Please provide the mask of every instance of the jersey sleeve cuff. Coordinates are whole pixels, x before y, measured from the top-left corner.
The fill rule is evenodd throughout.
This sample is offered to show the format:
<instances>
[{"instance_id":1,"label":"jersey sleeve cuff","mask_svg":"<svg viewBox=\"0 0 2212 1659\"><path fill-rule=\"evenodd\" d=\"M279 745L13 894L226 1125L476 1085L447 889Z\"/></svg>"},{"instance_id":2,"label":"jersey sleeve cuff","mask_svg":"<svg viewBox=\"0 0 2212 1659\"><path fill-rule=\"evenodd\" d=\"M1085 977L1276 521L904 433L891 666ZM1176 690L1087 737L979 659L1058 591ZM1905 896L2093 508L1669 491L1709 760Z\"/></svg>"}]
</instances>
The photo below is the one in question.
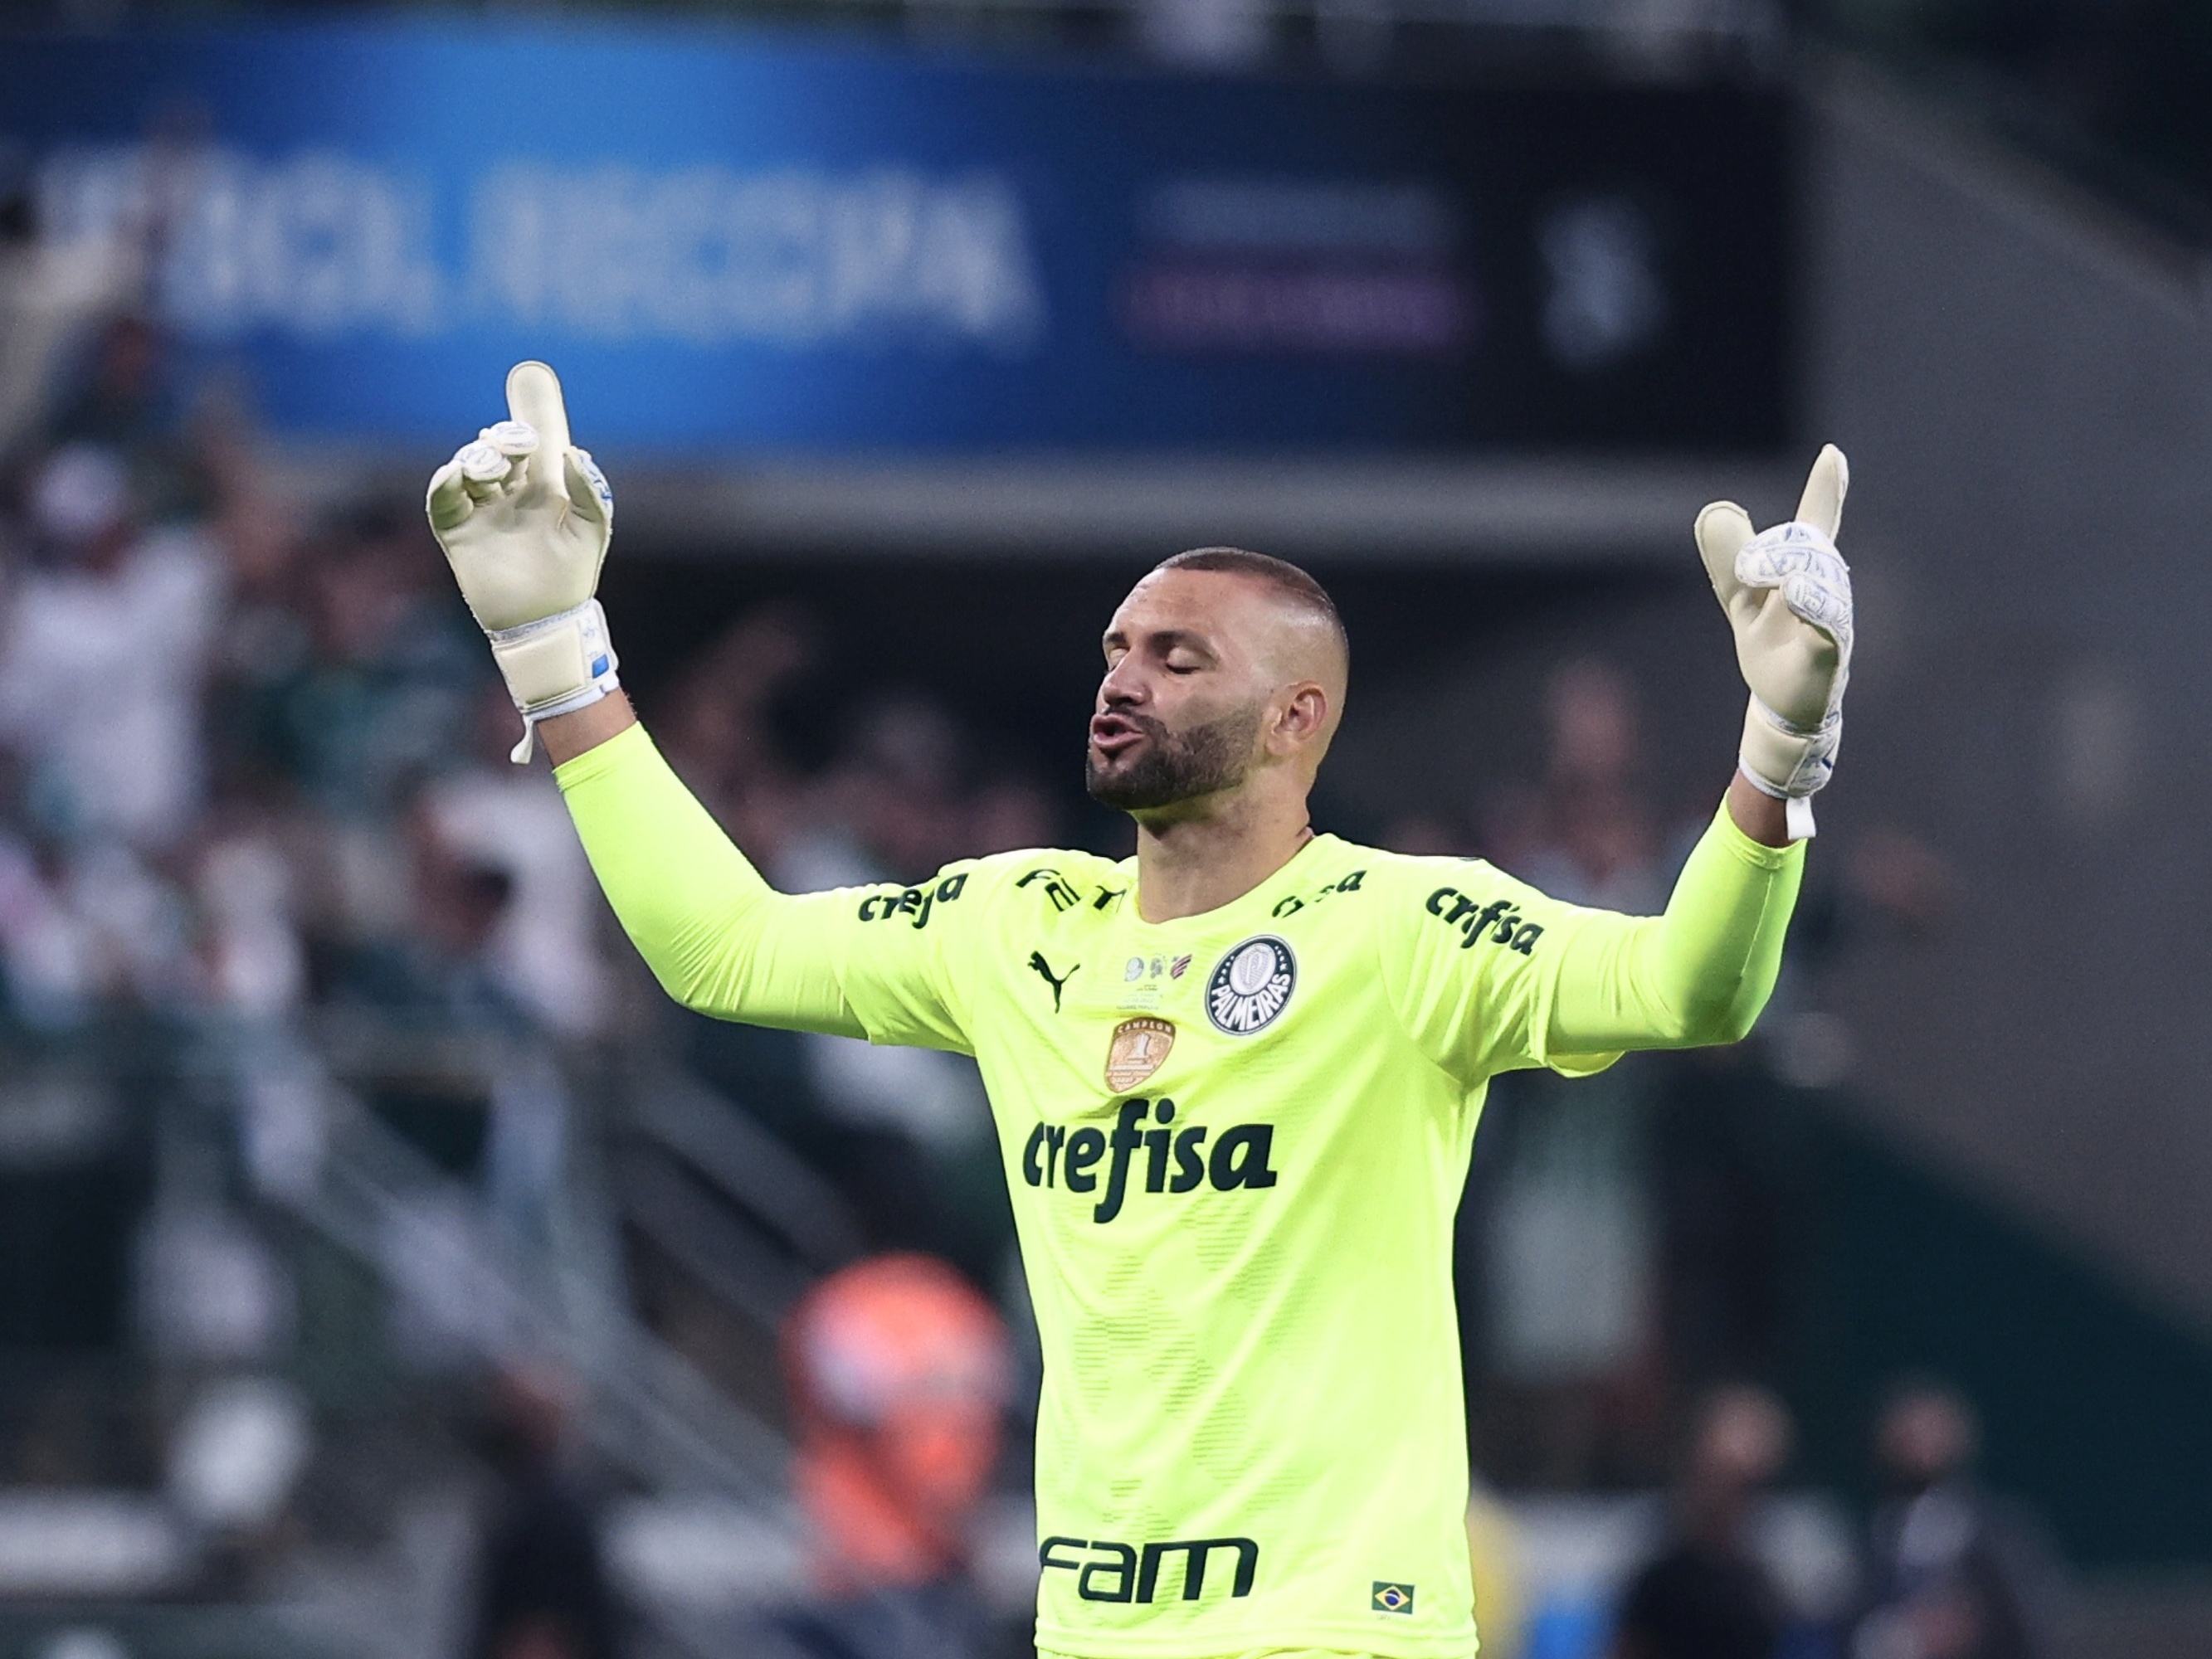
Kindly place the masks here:
<instances>
[{"instance_id":1,"label":"jersey sleeve cuff","mask_svg":"<svg viewBox=\"0 0 2212 1659\"><path fill-rule=\"evenodd\" d=\"M638 750L658 753L641 722L624 727L621 732L554 769L554 779L564 793L596 780L631 763Z\"/></svg>"},{"instance_id":2,"label":"jersey sleeve cuff","mask_svg":"<svg viewBox=\"0 0 2212 1659\"><path fill-rule=\"evenodd\" d=\"M1743 864L1765 871L1780 871L1804 859L1806 842L1798 839L1784 847L1771 847L1749 837L1735 821L1724 799L1717 811L1710 836L1717 836L1724 847Z\"/></svg>"}]
</instances>

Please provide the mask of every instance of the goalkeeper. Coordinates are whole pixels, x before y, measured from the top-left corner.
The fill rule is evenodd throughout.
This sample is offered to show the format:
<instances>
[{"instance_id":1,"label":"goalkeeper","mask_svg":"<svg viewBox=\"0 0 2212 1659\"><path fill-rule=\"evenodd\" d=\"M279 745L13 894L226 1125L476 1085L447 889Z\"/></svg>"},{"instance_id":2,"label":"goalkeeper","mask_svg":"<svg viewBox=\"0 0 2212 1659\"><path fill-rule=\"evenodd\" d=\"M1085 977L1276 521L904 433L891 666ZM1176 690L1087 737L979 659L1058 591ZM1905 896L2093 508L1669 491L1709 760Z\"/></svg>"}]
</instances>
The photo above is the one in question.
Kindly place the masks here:
<instances>
[{"instance_id":1,"label":"goalkeeper","mask_svg":"<svg viewBox=\"0 0 2212 1659\"><path fill-rule=\"evenodd\" d=\"M1295 566L1231 549L1177 555L1140 580L1109 621L1085 764L1091 795L1136 820L1133 859L1038 850L955 864L926 882L793 896L775 893L672 774L622 696L594 586L611 532L611 495L570 432L553 373L527 362L508 377L509 413L432 478L429 517L525 717L526 751L543 739L589 856L623 925L673 998L720 1018L974 1054L990 1094L1045 1360L1036 1454L1041 1652L1089 1659L1338 1653L1464 1659L1477 1645L1464 1531L1468 1465L1451 1273L1453 1220L1488 1079L1519 1066L1589 1074L1629 1050L1734 1042L1749 1031L1774 983L1817 792L1832 767L1852 635L1849 574L1833 544L1846 483L1843 456L1822 451L1795 520L1759 534L1732 503L1707 507L1694 532L1752 693L1735 775L1661 917L1637 918L1562 904L1480 861L1398 856L1312 830L1306 799L1341 714L1349 660L1343 629L1325 592Z\"/></svg>"}]
</instances>

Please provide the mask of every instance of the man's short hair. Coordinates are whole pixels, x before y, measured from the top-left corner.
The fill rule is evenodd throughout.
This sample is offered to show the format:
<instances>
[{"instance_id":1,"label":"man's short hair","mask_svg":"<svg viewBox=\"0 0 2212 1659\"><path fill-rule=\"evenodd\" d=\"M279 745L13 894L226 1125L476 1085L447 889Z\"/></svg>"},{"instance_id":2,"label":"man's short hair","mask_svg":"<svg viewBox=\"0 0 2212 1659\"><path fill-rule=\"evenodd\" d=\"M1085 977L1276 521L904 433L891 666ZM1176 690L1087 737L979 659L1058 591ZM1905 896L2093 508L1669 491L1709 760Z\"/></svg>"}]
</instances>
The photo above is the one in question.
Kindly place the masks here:
<instances>
[{"instance_id":1,"label":"man's short hair","mask_svg":"<svg viewBox=\"0 0 2212 1659\"><path fill-rule=\"evenodd\" d=\"M1349 667L1349 638L1337 609L1327 590L1308 572L1288 561L1238 548L1222 546L1188 550L1161 561L1155 570L1181 569L1240 574L1261 581L1324 619Z\"/></svg>"}]
</instances>

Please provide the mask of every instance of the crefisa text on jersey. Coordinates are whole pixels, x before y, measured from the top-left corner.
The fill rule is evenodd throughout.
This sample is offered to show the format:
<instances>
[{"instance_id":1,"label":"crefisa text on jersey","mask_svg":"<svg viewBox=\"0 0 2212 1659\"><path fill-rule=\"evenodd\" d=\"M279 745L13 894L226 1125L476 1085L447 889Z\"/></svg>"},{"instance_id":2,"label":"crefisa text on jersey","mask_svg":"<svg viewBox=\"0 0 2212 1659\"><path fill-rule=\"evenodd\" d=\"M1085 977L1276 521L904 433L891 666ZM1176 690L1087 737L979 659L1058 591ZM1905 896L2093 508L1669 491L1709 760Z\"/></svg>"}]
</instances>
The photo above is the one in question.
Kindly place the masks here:
<instances>
[{"instance_id":1,"label":"crefisa text on jersey","mask_svg":"<svg viewBox=\"0 0 2212 1659\"><path fill-rule=\"evenodd\" d=\"M1143 1150L1145 1192L1184 1194L1208 1183L1217 1191L1273 1188L1279 1174L1271 1165L1273 1124L1240 1124L1224 1130L1206 1147L1210 1129L1199 1124L1174 1127L1178 1112L1175 1101L1164 1097L1156 1101L1138 1097L1121 1102L1111 1135L1095 1127L1037 1123L1023 1150L1023 1174L1031 1188L1060 1188L1085 1195L1099 1190L1098 1163L1111 1150L1103 1192L1092 1206L1093 1220L1101 1224L1113 1220L1123 1208L1134 1155ZM1160 1127L1139 1130L1147 1119Z\"/></svg>"},{"instance_id":2,"label":"crefisa text on jersey","mask_svg":"<svg viewBox=\"0 0 2212 1659\"><path fill-rule=\"evenodd\" d=\"M1528 956L1544 931L1540 925L1523 921L1518 909L1508 901L1494 900L1486 906L1448 885L1437 890L1428 896L1425 908L1449 925L1458 927L1463 936L1460 948L1468 949L1484 939Z\"/></svg>"},{"instance_id":3,"label":"crefisa text on jersey","mask_svg":"<svg viewBox=\"0 0 2212 1659\"><path fill-rule=\"evenodd\" d=\"M861 921L889 921L900 915L911 917L910 926L918 930L927 927L933 909L937 904L953 902L960 897L968 878L965 871L945 877L932 886L871 890L860 902L857 914Z\"/></svg>"}]
</instances>

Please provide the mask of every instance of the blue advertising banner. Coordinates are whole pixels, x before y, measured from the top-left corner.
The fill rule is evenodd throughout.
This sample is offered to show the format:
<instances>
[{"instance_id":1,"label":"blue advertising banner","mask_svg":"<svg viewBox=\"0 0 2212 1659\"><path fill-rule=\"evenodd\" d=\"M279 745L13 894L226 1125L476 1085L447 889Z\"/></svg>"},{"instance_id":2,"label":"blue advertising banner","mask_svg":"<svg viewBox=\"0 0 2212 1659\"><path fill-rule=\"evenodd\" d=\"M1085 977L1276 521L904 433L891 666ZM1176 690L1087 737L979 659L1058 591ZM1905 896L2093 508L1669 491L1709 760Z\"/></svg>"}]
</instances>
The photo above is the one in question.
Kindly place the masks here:
<instances>
[{"instance_id":1,"label":"blue advertising banner","mask_svg":"<svg viewBox=\"0 0 2212 1659\"><path fill-rule=\"evenodd\" d=\"M469 22L306 25L107 39L13 38L0 47L0 136L27 156L40 234L69 242L122 237L151 248L151 303L192 353L237 364L272 424L299 432L441 444L479 423L509 362L539 355L558 366L580 411L580 437L604 449L702 455L784 451L1336 447L1767 448L1786 437L1789 236L1786 106L1756 89L1447 88L1199 77L1031 60L938 56L714 27L521 27Z\"/></svg>"}]
</instances>

